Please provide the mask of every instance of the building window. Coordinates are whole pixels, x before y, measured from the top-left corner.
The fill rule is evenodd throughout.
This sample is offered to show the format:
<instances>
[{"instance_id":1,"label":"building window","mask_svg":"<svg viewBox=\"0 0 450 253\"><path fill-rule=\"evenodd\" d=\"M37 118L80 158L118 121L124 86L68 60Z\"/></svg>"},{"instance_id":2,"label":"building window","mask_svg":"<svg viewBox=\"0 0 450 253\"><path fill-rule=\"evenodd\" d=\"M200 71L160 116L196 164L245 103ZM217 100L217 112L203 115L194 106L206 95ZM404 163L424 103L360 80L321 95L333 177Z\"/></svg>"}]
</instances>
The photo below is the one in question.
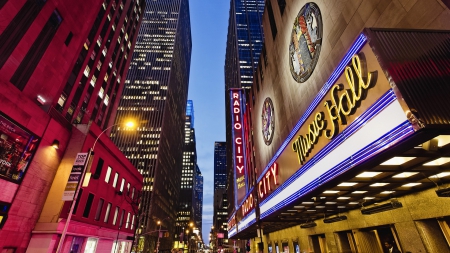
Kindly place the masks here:
<instances>
[{"instance_id":1,"label":"building window","mask_svg":"<svg viewBox=\"0 0 450 253\"><path fill-rule=\"evenodd\" d=\"M88 218L89 216L89 215L91 208L94 197L94 194L90 193L89 193L87 201L85 207L83 214L83 217Z\"/></svg>"},{"instance_id":2,"label":"building window","mask_svg":"<svg viewBox=\"0 0 450 253\"><path fill-rule=\"evenodd\" d=\"M109 183L112 170L112 168L108 166L108 167L105 177L105 182L108 183Z\"/></svg>"},{"instance_id":3,"label":"building window","mask_svg":"<svg viewBox=\"0 0 450 253\"><path fill-rule=\"evenodd\" d=\"M122 179L120 188L120 192L123 192L124 187L125 183L125 179L123 177Z\"/></svg>"},{"instance_id":4,"label":"building window","mask_svg":"<svg viewBox=\"0 0 450 253\"><path fill-rule=\"evenodd\" d=\"M69 45L71 40L73 36L73 33L71 32L70 31L67 37L66 36L65 45L68 46Z\"/></svg>"},{"instance_id":5,"label":"building window","mask_svg":"<svg viewBox=\"0 0 450 253\"><path fill-rule=\"evenodd\" d=\"M43 7L46 1L44 0L40 0L36 1L24 1L24 5L2 33L0 36L0 68L2 68L5 63L12 53L38 15L40 11ZM7 1L0 1L1 5L5 4Z\"/></svg>"},{"instance_id":6,"label":"building window","mask_svg":"<svg viewBox=\"0 0 450 253\"><path fill-rule=\"evenodd\" d=\"M122 210L122 211L119 223L119 224L120 229L123 225L123 223L125 212L125 210Z\"/></svg>"},{"instance_id":7,"label":"building window","mask_svg":"<svg viewBox=\"0 0 450 253\"><path fill-rule=\"evenodd\" d=\"M110 203L108 203L105 214L104 221L106 223L108 222L110 211L112 204Z\"/></svg>"},{"instance_id":8,"label":"building window","mask_svg":"<svg viewBox=\"0 0 450 253\"><path fill-rule=\"evenodd\" d=\"M39 139L34 136L24 128L21 127L17 124L9 119L0 112L0 121L1 125L0 130L0 178L5 178L15 183L20 183L26 172L33 154L36 152L36 149Z\"/></svg>"},{"instance_id":9,"label":"building window","mask_svg":"<svg viewBox=\"0 0 450 253\"><path fill-rule=\"evenodd\" d=\"M118 177L119 175L116 171L113 182L113 187L115 188L117 185Z\"/></svg>"},{"instance_id":10,"label":"building window","mask_svg":"<svg viewBox=\"0 0 450 253\"><path fill-rule=\"evenodd\" d=\"M104 201L104 199L100 198L98 204L96 212L95 217L94 219L98 221L100 218L101 214Z\"/></svg>"},{"instance_id":11,"label":"building window","mask_svg":"<svg viewBox=\"0 0 450 253\"><path fill-rule=\"evenodd\" d=\"M57 10L54 10L52 14L40 33L25 56L13 75L10 80L18 89L23 90L30 78L43 56L46 50L50 44L58 28L62 21L62 18Z\"/></svg>"},{"instance_id":12,"label":"building window","mask_svg":"<svg viewBox=\"0 0 450 253\"><path fill-rule=\"evenodd\" d=\"M117 221L117 217L119 212L119 207L116 207L114 214L113 221L112 225L116 225Z\"/></svg>"},{"instance_id":13,"label":"building window","mask_svg":"<svg viewBox=\"0 0 450 253\"><path fill-rule=\"evenodd\" d=\"M127 214L127 218L125 226L125 228L128 228L129 226L130 218L131 214L128 212Z\"/></svg>"},{"instance_id":14,"label":"building window","mask_svg":"<svg viewBox=\"0 0 450 253\"><path fill-rule=\"evenodd\" d=\"M91 68L87 65L84 71L84 74L87 78L89 75L90 69Z\"/></svg>"},{"instance_id":15,"label":"building window","mask_svg":"<svg viewBox=\"0 0 450 253\"><path fill-rule=\"evenodd\" d=\"M130 229L133 230L134 228L135 217L137 216L133 215L132 218L131 225Z\"/></svg>"},{"instance_id":16,"label":"building window","mask_svg":"<svg viewBox=\"0 0 450 253\"><path fill-rule=\"evenodd\" d=\"M95 177L98 179L101 174L103 165L104 164L104 160L101 158L99 158L96 168L95 172L96 173L92 176Z\"/></svg>"}]
</instances>

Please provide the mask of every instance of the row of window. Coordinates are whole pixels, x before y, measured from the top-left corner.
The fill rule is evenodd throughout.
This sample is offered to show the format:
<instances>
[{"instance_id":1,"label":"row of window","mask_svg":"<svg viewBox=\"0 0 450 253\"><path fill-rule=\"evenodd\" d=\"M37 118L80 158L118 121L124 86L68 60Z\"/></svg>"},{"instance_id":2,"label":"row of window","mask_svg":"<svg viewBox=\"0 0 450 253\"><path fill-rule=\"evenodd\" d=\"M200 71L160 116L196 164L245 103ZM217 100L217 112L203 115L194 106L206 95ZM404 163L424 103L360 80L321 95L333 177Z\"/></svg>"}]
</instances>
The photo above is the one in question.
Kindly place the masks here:
<instances>
[{"instance_id":1,"label":"row of window","mask_svg":"<svg viewBox=\"0 0 450 253\"><path fill-rule=\"evenodd\" d=\"M132 230L134 229L135 221L136 216L132 214L124 209L122 209L118 206L114 207L114 212L112 220L110 220L113 204L108 202L105 209L105 201L103 198L99 198L96 211L95 213L94 220L100 221L103 213L103 222L108 224L110 221L113 226L118 225L119 228L123 228ZM89 218L94 200L95 199L95 195L89 192L83 212L82 217ZM74 208L74 215L77 211L78 202ZM80 200L83 193L83 189L80 189ZM126 214L126 221L124 219Z\"/></svg>"}]
</instances>

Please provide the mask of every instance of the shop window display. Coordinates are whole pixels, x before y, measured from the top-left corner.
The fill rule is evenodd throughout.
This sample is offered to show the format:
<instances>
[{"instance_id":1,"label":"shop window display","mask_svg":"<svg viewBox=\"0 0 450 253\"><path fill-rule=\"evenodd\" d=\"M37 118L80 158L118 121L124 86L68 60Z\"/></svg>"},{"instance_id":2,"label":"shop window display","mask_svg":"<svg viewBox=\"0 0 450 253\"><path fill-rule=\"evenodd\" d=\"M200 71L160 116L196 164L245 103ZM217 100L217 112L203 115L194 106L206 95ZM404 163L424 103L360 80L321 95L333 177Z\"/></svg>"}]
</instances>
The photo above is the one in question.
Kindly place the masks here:
<instances>
[{"instance_id":1,"label":"shop window display","mask_svg":"<svg viewBox=\"0 0 450 253\"><path fill-rule=\"evenodd\" d=\"M19 183L22 179L31 160L36 150L39 139L38 138L11 121L4 116L0 114L0 178L5 178L12 182Z\"/></svg>"}]
</instances>

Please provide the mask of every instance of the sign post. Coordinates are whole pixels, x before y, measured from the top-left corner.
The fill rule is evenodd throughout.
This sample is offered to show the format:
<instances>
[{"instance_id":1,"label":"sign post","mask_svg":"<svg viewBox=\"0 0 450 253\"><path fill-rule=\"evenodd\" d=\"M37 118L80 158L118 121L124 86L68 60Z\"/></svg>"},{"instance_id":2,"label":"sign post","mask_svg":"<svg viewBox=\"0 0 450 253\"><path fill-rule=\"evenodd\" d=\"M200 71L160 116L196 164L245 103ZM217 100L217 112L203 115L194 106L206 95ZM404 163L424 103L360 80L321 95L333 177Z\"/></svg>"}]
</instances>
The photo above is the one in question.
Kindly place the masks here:
<instances>
[{"instance_id":1,"label":"sign post","mask_svg":"<svg viewBox=\"0 0 450 253\"><path fill-rule=\"evenodd\" d=\"M85 176L88 163L91 157L91 152L86 153L78 153L75 159L70 176L63 195L63 201L72 201L71 207L63 230L61 236L56 253L60 253L62 250L69 223L71 219L76 202L77 202L79 193L81 186L80 182L83 182Z\"/></svg>"}]
</instances>

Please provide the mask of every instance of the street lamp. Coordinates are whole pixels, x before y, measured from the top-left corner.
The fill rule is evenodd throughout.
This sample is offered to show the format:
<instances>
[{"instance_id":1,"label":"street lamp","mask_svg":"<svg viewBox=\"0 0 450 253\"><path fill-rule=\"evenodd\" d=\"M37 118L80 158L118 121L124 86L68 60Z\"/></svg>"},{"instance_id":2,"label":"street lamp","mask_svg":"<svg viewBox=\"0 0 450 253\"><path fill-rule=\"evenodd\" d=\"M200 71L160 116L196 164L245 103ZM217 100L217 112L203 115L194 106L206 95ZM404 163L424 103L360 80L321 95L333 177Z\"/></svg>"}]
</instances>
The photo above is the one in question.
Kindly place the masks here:
<instances>
[{"instance_id":1,"label":"street lamp","mask_svg":"<svg viewBox=\"0 0 450 253\"><path fill-rule=\"evenodd\" d=\"M156 249L156 253L159 253L159 247L160 241L159 243L160 238L161 228L161 221L158 221L157 224L159 225L158 234L157 244Z\"/></svg>"},{"instance_id":2,"label":"street lamp","mask_svg":"<svg viewBox=\"0 0 450 253\"><path fill-rule=\"evenodd\" d=\"M113 127L122 124L120 123L116 124L114 124L104 129L97 137L94 142L93 146L89 150L80 178L76 188L72 202L67 219L62 232L56 252L56 253L60 253L62 250L69 223L70 223L72 215L73 215L74 208L79 196L79 192L87 174L89 173L88 178L89 180L90 176L90 172L87 171L90 167L94 153L94 149L97 142L102 135L109 129ZM132 122L127 122L124 124L128 127L131 127L135 124Z\"/></svg>"},{"instance_id":3,"label":"street lamp","mask_svg":"<svg viewBox=\"0 0 450 253\"><path fill-rule=\"evenodd\" d=\"M186 230L187 244L187 252L190 253L190 249L189 236L189 229Z\"/></svg>"}]
</instances>

